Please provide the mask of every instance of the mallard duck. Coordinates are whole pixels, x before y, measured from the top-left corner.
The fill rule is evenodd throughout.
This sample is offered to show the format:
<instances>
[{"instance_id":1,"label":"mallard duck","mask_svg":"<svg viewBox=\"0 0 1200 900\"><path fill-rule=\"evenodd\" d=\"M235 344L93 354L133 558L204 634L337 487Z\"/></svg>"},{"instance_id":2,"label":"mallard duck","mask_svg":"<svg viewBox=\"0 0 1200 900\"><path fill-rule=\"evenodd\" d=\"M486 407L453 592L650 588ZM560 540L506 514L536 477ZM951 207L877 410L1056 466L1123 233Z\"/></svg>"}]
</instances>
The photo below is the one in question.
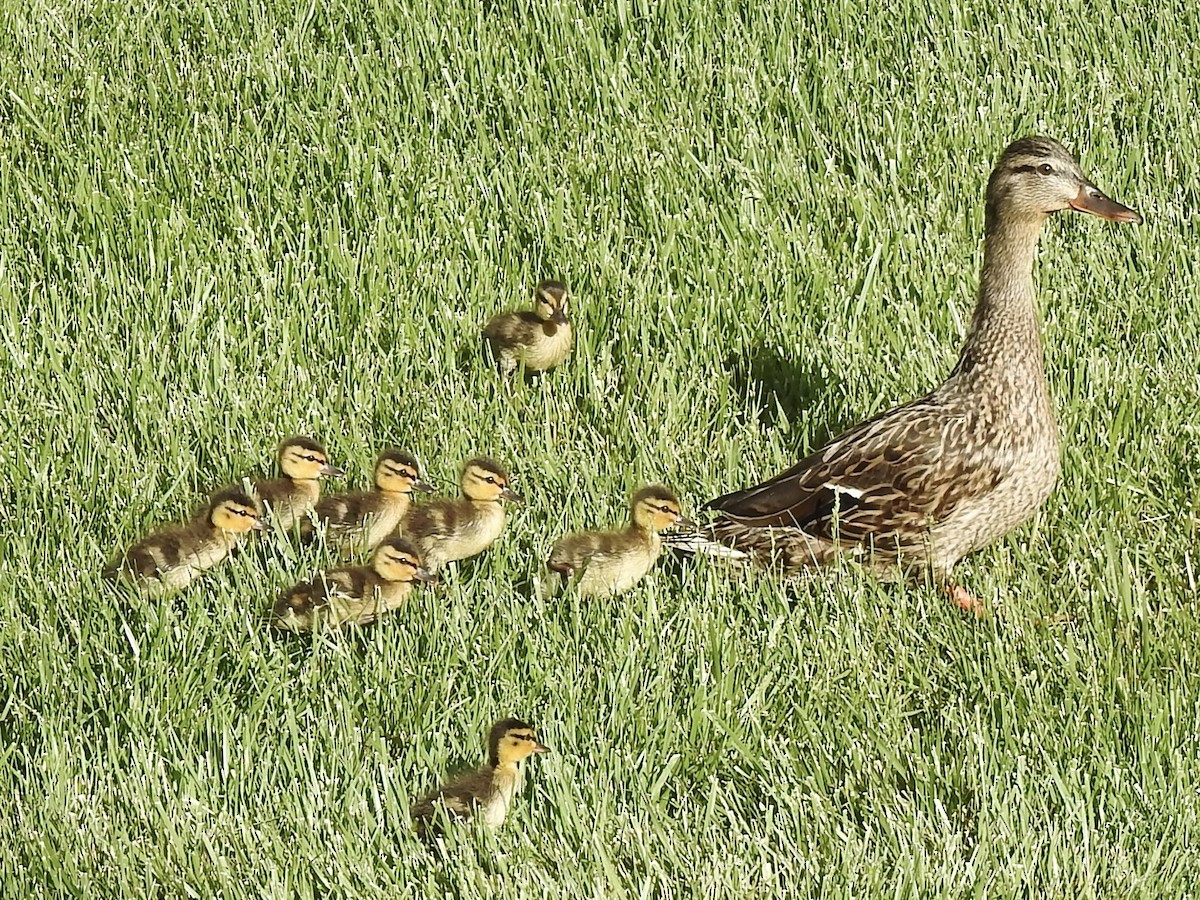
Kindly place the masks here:
<instances>
[{"instance_id":1,"label":"mallard duck","mask_svg":"<svg viewBox=\"0 0 1200 900\"><path fill-rule=\"evenodd\" d=\"M549 748L539 742L531 726L516 718L505 718L494 724L488 736L488 762L482 768L449 781L417 802L410 813L419 834L426 835L439 831L438 811L442 810L449 820L466 821L478 818L491 830L498 829L503 823L514 798L522 788L522 762L533 754L549 752Z\"/></svg>"},{"instance_id":2,"label":"mallard duck","mask_svg":"<svg viewBox=\"0 0 1200 900\"><path fill-rule=\"evenodd\" d=\"M507 487L509 478L505 469L495 461L483 456L469 460L464 466L461 479L463 499L434 501L413 507L401 522L399 530L419 548L427 566L434 572L447 562L464 559L481 553L502 534L505 521L503 499L522 504L524 499Z\"/></svg>"},{"instance_id":3,"label":"mallard duck","mask_svg":"<svg viewBox=\"0 0 1200 900\"><path fill-rule=\"evenodd\" d=\"M419 552L410 542L398 536L385 539L376 549L370 566L346 567L326 570L312 581L298 584L281 594L275 605L273 620L277 627L295 631L307 631L317 627L330 631L347 624L366 625L402 605L417 582L434 582L437 578L422 567Z\"/></svg>"},{"instance_id":4,"label":"mallard duck","mask_svg":"<svg viewBox=\"0 0 1200 900\"><path fill-rule=\"evenodd\" d=\"M309 437L293 436L283 441L277 450L278 468L284 477L255 482L252 490L265 507L265 511L273 522L286 531L307 517L320 496L320 477L340 477L345 473L329 464L327 454L323 446Z\"/></svg>"},{"instance_id":5,"label":"mallard duck","mask_svg":"<svg viewBox=\"0 0 1200 900\"><path fill-rule=\"evenodd\" d=\"M543 371L552 369L562 363L572 350L572 328L566 314L569 297L566 286L560 281L546 280L538 284L534 293L534 308L530 310L507 312L493 317L482 330L502 374L509 377L520 363L527 371Z\"/></svg>"},{"instance_id":6,"label":"mallard duck","mask_svg":"<svg viewBox=\"0 0 1200 900\"><path fill-rule=\"evenodd\" d=\"M716 498L707 505L720 514L706 531L718 554L731 550L799 572L831 563L847 552L886 577L929 572L962 608L980 616L984 604L950 579L952 568L961 557L998 539L1029 519L1050 493L1059 473L1059 436L1044 374L1040 322L1035 302L1032 269L1042 224L1053 212L1070 209L1120 223L1141 223L1140 215L1104 195L1083 173L1073 157L1058 143L1042 136L1016 140L1002 153L989 179L986 200L984 257L976 309L956 366L943 384L928 395L881 414L843 434L781 474L761 484Z\"/></svg>"},{"instance_id":7,"label":"mallard duck","mask_svg":"<svg viewBox=\"0 0 1200 900\"><path fill-rule=\"evenodd\" d=\"M621 593L633 587L647 574L659 557L663 544L658 532L673 526L694 529L696 525L682 517L679 500L673 492L660 485L649 485L635 493L631 502L631 522L625 529L617 531L576 533L562 538L554 544L547 563L550 574L546 582L548 594L558 587L566 585L579 571L576 589L582 596L603 596Z\"/></svg>"},{"instance_id":8,"label":"mallard duck","mask_svg":"<svg viewBox=\"0 0 1200 900\"><path fill-rule=\"evenodd\" d=\"M410 507L413 492L433 493L434 488L422 479L418 462L411 454L392 448L380 454L374 468L374 491L348 492L322 497L315 505L312 520L323 524L326 542L343 551L374 548L395 530Z\"/></svg>"},{"instance_id":9,"label":"mallard duck","mask_svg":"<svg viewBox=\"0 0 1200 900\"><path fill-rule=\"evenodd\" d=\"M238 488L230 487L216 492L190 523L167 527L133 544L105 573L110 577L125 577L151 596L159 596L184 587L205 571L223 561L244 539L248 533L266 527L259 516L254 499Z\"/></svg>"}]
</instances>

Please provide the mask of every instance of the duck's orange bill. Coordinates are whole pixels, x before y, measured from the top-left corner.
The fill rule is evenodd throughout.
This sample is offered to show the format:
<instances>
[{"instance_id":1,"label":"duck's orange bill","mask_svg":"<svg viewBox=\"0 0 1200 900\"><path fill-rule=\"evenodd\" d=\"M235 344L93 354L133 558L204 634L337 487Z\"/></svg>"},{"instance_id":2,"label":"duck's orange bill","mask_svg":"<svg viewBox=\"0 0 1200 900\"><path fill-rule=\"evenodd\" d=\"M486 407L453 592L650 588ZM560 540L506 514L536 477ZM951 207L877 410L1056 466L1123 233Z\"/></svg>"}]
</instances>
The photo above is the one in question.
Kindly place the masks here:
<instances>
[{"instance_id":1,"label":"duck's orange bill","mask_svg":"<svg viewBox=\"0 0 1200 900\"><path fill-rule=\"evenodd\" d=\"M534 742L533 753L543 753L550 752L550 748L537 741Z\"/></svg>"},{"instance_id":2,"label":"duck's orange bill","mask_svg":"<svg viewBox=\"0 0 1200 900\"><path fill-rule=\"evenodd\" d=\"M1089 213L1108 220L1120 223L1139 224L1143 221L1141 216L1133 210L1111 199L1094 186L1085 184L1081 189L1077 197L1069 203L1070 207L1077 211Z\"/></svg>"}]
</instances>

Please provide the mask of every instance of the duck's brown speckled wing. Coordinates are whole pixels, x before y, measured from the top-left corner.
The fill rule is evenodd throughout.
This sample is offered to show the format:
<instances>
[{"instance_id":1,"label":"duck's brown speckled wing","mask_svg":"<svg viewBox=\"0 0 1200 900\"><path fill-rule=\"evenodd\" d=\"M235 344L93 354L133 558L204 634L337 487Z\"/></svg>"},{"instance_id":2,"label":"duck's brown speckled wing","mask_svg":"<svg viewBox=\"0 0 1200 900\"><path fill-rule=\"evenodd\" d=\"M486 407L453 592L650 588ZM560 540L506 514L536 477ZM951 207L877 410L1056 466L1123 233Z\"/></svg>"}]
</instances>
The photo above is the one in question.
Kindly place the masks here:
<instances>
[{"instance_id":1,"label":"duck's brown speckled wing","mask_svg":"<svg viewBox=\"0 0 1200 900\"><path fill-rule=\"evenodd\" d=\"M765 544L778 542L781 530L798 529L811 538L844 548L856 545L869 546L878 554L921 552L930 526L948 518L964 499L987 493L1006 476L1009 466L992 451L974 452L992 443L979 433L979 418L960 405L948 405L931 395L885 413L850 430L788 470L758 486L719 497L707 505L723 514L712 526L715 538L740 549L761 550Z\"/></svg>"}]
</instances>

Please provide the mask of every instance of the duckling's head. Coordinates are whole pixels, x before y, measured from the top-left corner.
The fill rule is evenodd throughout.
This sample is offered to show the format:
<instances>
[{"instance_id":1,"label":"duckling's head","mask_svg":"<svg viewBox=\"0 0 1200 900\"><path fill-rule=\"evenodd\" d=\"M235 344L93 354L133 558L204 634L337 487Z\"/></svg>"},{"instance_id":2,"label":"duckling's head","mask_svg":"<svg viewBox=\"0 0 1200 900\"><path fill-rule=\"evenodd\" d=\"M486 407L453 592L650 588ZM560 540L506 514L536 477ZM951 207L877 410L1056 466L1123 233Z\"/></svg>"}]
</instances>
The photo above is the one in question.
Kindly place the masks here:
<instances>
[{"instance_id":1,"label":"duckling's head","mask_svg":"<svg viewBox=\"0 0 1200 900\"><path fill-rule=\"evenodd\" d=\"M490 730L488 740L488 764L495 767L515 764L534 754L549 752L549 748L539 742L532 727L523 721L513 718L505 718L495 723Z\"/></svg>"},{"instance_id":2,"label":"duckling's head","mask_svg":"<svg viewBox=\"0 0 1200 900\"><path fill-rule=\"evenodd\" d=\"M278 464L281 471L287 478L294 480L315 480L323 476L340 477L345 473L328 463L327 454L323 446L310 438L302 436L294 436L287 439L280 444L278 452Z\"/></svg>"},{"instance_id":3,"label":"duckling's head","mask_svg":"<svg viewBox=\"0 0 1200 900\"><path fill-rule=\"evenodd\" d=\"M392 448L383 452L377 459L374 474L374 482L379 491L391 493L411 493L415 491L432 494L434 488L421 478L419 464L413 456L403 451Z\"/></svg>"},{"instance_id":4,"label":"duckling's head","mask_svg":"<svg viewBox=\"0 0 1200 900\"><path fill-rule=\"evenodd\" d=\"M568 325L567 311L569 296L566 286L562 282L554 280L544 280L539 283L535 290L535 314L543 321L552 322L558 325Z\"/></svg>"},{"instance_id":5,"label":"duckling's head","mask_svg":"<svg viewBox=\"0 0 1200 900\"><path fill-rule=\"evenodd\" d=\"M419 581L432 583L437 581L437 576L422 567L421 554L411 542L399 536L392 536L381 543L376 549L372 559L372 564L375 571L384 580L392 582L406 582Z\"/></svg>"},{"instance_id":6,"label":"duckling's head","mask_svg":"<svg viewBox=\"0 0 1200 900\"><path fill-rule=\"evenodd\" d=\"M658 532L672 526L695 527L693 523L683 517L679 500L672 491L661 485L649 485L639 490L633 497L631 503L632 521L636 526L654 532Z\"/></svg>"},{"instance_id":7,"label":"duckling's head","mask_svg":"<svg viewBox=\"0 0 1200 900\"><path fill-rule=\"evenodd\" d=\"M261 530L266 527L252 498L239 488L231 487L220 490L212 495L208 508L207 517L212 526L222 531L237 534L241 534L254 530Z\"/></svg>"},{"instance_id":8,"label":"duckling's head","mask_svg":"<svg viewBox=\"0 0 1200 900\"><path fill-rule=\"evenodd\" d=\"M996 165L988 182L986 216L989 231L1002 220L1040 221L1052 213L1070 208L1116 222L1136 224L1143 220L1137 213L1103 194L1084 174L1071 154L1060 143L1048 138L1034 136L1020 139L1007 146Z\"/></svg>"},{"instance_id":9,"label":"duckling's head","mask_svg":"<svg viewBox=\"0 0 1200 900\"><path fill-rule=\"evenodd\" d=\"M461 486L464 495L473 501L497 501L503 499L522 504L524 499L507 487L509 475L499 463L486 457L476 457L465 464L462 475Z\"/></svg>"}]
</instances>

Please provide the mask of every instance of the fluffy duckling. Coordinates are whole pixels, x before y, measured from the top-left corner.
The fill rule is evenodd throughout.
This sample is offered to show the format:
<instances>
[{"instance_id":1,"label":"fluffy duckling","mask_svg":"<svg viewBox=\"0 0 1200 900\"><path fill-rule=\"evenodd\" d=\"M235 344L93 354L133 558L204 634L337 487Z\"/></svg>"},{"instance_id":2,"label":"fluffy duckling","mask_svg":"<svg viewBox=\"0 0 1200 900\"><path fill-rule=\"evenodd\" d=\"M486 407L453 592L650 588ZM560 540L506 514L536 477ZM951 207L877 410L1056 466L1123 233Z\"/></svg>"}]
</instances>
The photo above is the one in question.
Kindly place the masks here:
<instances>
[{"instance_id":1,"label":"fluffy duckling","mask_svg":"<svg viewBox=\"0 0 1200 900\"><path fill-rule=\"evenodd\" d=\"M381 453L374 466L374 491L349 492L323 497L315 505L312 519L324 524L326 542L344 552L373 549L394 532L409 509L414 491L432 493L434 488L422 479L418 462L411 454L392 448Z\"/></svg>"},{"instance_id":2,"label":"fluffy duckling","mask_svg":"<svg viewBox=\"0 0 1200 900\"><path fill-rule=\"evenodd\" d=\"M531 726L516 718L507 718L499 721L491 728L488 739L488 760L485 766L450 781L417 802L410 812L418 833L424 836L440 831L437 812L443 809L450 820L469 821L477 817L491 830L498 829L503 823L514 798L522 786L522 762L533 754L549 752L549 748L539 742Z\"/></svg>"},{"instance_id":3,"label":"fluffy duckling","mask_svg":"<svg viewBox=\"0 0 1200 900\"><path fill-rule=\"evenodd\" d=\"M290 530L311 512L320 495L320 477L340 477L345 473L329 464L326 451L322 445L308 437L294 436L282 441L278 450L278 466L284 477L256 482L253 486L256 497L264 504L266 513L285 530Z\"/></svg>"},{"instance_id":4,"label":"fluffy duckling","mask_svg":"<svg viewBox=\"0 0 1200 900\"><path fill-rule=\"evenodd\" d=\"M348 624L365 625L402 605L413 589L415 582L434 582L437 578L422 567L419 551L408 541L396 535L381 542L375 551L370 566L336 568L324 572L311 582L297 584L280 596L274 607L274 625L294 631L305 631L317 628L331 631Z\"/></svg>"},{"instance_id":5,"label":"fluffy duckling","mask_svg":"<svg viewBox=\"0 0 1200 900\"><path fill-rule=\"evenodd\" d=\"M223 561L248 533L265 527L252 497L236 487L229 487L216 492L190 523L166 527L132 545L105 573L110 577L125 577L148 594L157 597L186 586L203 572Z\"/></svg>"},{"instance_id":6,"label":"fluffy duckling","mask_svg":"<svg viewBox=\"0 0 1200 900\"><path fill-rule=\"evenodd\" d=\"M565 285L560 281L548 280L538 283L534 293L534 309L500 314L492 318L482 331L503 376L511 376L519 363L530 371L543 371L552 369L562 363L571 352L573 339L571 325L566 314L569 295Z\"/></svg>"},{"instance_id":7,"label":"fluffy duckling","mask_svg":"<svg viewBox=\"0 0 1200 900\"><path fill-rule=\"evenodd\" d=\"M626 591L638 583L654 565L663 550L659 532L674 525L693 529L695 525L682 516L679 500L672 491L660 485L649 485L635 493L631 502L631 522L625 529L617 531L576 533L560 538L553 547L546 566L552 573L546 584L547 595L567 584L579 572L576 590L583 596L610 596Z\"/></svg>"},{"instance_id":8,"label":"fluffy duckling","mask_svg":"<svg viewBox=\"0 0 1200 900\"><path fill-rule=\"evenodd\" d=\"M427 566L434 571L447 562L464 559L479 554L495 541L503 530L506 515L501 500L523 503L523 498L507 487L509 477L505 469L495 461L483 456L469 460L464 467L460 483L464 499L436 501L413 507L401 522L400 531L418 547Z\"/></svg>"}]
</instances>

